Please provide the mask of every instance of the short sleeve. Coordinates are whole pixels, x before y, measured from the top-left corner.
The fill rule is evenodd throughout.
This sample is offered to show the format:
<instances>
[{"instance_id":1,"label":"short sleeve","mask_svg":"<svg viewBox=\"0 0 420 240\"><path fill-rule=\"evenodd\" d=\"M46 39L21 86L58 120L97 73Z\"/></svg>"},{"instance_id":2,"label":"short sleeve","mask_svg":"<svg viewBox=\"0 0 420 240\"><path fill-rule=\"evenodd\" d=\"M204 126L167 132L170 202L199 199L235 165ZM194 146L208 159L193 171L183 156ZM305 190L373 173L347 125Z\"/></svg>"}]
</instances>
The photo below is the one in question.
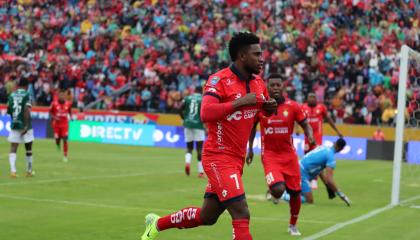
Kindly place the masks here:
<instances>
[{"instance_id":1,"label":"short sleeve","mask_svg":"<svg viewBox=\"0 0 420 240\"><path fill-rule=\"evenodd\" d=\"M299 105L297 103L293 103L295 115L295 119L297 122L301 122L306 119L306 116L304 112L303 113L303 108Z\"/></svg>"},{"instance_id":2,"label":"short sleeve","mask_svg":"<svg viewBox=\"0 0 420 240\"><path fill-rule=\"evenodd\" d=\"M212 77L211 75L207 82L204 89L204 96L209 95L217 98L220 100L221 100L225 97L225 93L223 85L221 81L221 78L218 76L213 75Z\"/></svg>"},{"instance_id":3,"label":"short sleeve","mask_svg":"<svg viewBox=\"0 0 420 240\"><path fill-rule=\"evenodd\" d=\"M32 107L31 99L29 94L26 94L24 98L24 104L25 106Z\"/></svg>"}]
</instances>

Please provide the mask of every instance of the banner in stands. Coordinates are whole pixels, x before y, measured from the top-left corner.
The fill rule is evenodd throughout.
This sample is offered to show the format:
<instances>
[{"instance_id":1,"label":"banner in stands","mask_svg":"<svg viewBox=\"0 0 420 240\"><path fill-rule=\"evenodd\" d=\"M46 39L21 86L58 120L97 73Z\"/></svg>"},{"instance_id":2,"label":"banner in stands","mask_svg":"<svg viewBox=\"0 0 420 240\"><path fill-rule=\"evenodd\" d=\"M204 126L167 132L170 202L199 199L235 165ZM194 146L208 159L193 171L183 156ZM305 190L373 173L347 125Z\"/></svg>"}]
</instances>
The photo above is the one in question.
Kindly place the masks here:
<instances>
[{"instance_id":1,"label":"banner in stands","mask_svg":"<svg viewBox=\"0 0 420 240\"><path fill-rule=\"evenodd\" d=\"M35 138L46 138L47 136L47 122L46 120L36 119L32 119L32 126L34 130L34 134ZM0 136L8 137L10 130L10 117L7 115L3 116L0 116Z\"/></svg>"},{"instance_id":2,"label":"banner in stands","mask_svg":"<svg viewBox=\"0 0 420 240\"><path fill-rule=\"evenodd\" d=\"M133 145L150 146L154 146L153 135L155 129L155 125L137 124L115 123L92 122L88 121L70 121L69 140L88 142L94 142L103 143L122 144Z\"/></svg>"},{"instance_id":3,"label":"banner in stands","mask_svg":"<svg viewBox=\"0 0 420 240\"><path fill-rule=\"evenodd\" d=\"M407 143L407 153L406 158L408 163L413 164L420 164L420 156L419 152L420 146L420 141L412 141Z\"/></svg>"}]
</instances>

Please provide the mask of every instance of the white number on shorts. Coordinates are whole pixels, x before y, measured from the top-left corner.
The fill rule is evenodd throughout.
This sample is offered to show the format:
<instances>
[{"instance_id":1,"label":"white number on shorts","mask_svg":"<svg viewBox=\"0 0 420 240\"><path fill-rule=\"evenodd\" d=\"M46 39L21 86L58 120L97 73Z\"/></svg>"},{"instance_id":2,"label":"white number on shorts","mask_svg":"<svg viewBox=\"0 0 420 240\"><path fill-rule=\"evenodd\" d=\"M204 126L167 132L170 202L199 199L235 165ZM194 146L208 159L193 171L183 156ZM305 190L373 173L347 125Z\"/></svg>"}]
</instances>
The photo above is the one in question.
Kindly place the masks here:
<instances>
[{"instance_id":1,"label":"white number on shorts","mask_svg":"<svg viewBox=\"0 0 420 240\"><path fill-rule=\"evenodd\" d=\"M267 184L271 184L274 180L274 178L272 174L272 172L269 172L266 176L266 178Z\"/></svg>"},{"instance_id":2,"label":"white number on shorts","mask_svg":"<svg viewBox=\"0 0 420 240\"><path fill-rule=\"evenodd\" d=\"M236 184L236 188L239 190L240 188L237 174L234 174L229 177L233 179L234 179Z\"/></svg>"}]
</instances>

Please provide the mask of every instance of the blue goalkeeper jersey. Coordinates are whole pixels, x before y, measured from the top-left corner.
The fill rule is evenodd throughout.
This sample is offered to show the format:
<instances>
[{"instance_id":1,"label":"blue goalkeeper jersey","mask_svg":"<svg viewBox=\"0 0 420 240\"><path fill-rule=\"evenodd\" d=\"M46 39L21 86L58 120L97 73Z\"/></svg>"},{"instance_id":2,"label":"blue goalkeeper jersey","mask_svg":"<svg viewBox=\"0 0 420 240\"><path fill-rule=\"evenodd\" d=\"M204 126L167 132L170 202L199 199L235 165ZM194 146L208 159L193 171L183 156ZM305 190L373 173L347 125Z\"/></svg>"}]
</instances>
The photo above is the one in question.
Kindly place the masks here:
<instances>
[{"instance_id":1,"label":"blue goalkeeper jersey","mask_svg":"<svg viewBox=\"0 0 420 240\"><path fill-rule=\"evenodd\" d=\"M336 162L334 158L335 151L334 147L333 147L320 146L305 155L300 162L302 172L303 171L312 179L316 178L319 174L325 167L329 167L333 169L335 169L336 165Z\"/></svg>"}]
</instances>

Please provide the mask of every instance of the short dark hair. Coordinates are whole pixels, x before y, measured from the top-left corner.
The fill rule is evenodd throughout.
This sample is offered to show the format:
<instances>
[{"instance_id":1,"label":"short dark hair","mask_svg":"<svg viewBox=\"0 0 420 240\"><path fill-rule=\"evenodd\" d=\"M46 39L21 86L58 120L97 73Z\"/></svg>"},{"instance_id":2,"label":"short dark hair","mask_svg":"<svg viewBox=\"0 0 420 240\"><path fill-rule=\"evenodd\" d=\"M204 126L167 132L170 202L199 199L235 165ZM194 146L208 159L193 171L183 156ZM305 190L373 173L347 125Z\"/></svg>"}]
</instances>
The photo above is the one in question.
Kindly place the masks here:
<instances>
[{"instance_id":1,"label":"short dark hair","mask_svg":"<svg viewBox=\"0 0 420 240\"><path fill-rule=\"evenodd\" d=\"M339 138L336 142L336 146L340 149L342 149L346 146L346 142L343 138Z\"/></svg>"},{"instance_id":2,"label":"short dark hair","mask_svg":"<svg viewBox=\"0 0 420 240\"><path fill-rule=\"evenodd\" d=\"M21 87L27 87L29 84L29 80L25 77L21 77L18 82L18 86Z\"/></svg>"},{"instance_id":3,"label":"short dark hair","mask_svg":"<svg viewBox=\"0 0 420 240\"><path fill-rule=\"evenodd\" d=\"M277 73L270 73L267 78L267 80L278 78L283 80L283 76L281 74Z\"/></svg>"},{"instance_id":4,"label":"short dark hair","mask_svg":"<svg viewBox=\"0 0 420 240\"><path fill-rule=\"evenodd\" d=\"M239 52L246 48L250 45L255 44L259 44L260 42L259 38L253 33L249 32L240 32L235 34L232 38L229 43L229 52L231 60L234 61L237 59Z\"/></svg>"}]
</instances>

